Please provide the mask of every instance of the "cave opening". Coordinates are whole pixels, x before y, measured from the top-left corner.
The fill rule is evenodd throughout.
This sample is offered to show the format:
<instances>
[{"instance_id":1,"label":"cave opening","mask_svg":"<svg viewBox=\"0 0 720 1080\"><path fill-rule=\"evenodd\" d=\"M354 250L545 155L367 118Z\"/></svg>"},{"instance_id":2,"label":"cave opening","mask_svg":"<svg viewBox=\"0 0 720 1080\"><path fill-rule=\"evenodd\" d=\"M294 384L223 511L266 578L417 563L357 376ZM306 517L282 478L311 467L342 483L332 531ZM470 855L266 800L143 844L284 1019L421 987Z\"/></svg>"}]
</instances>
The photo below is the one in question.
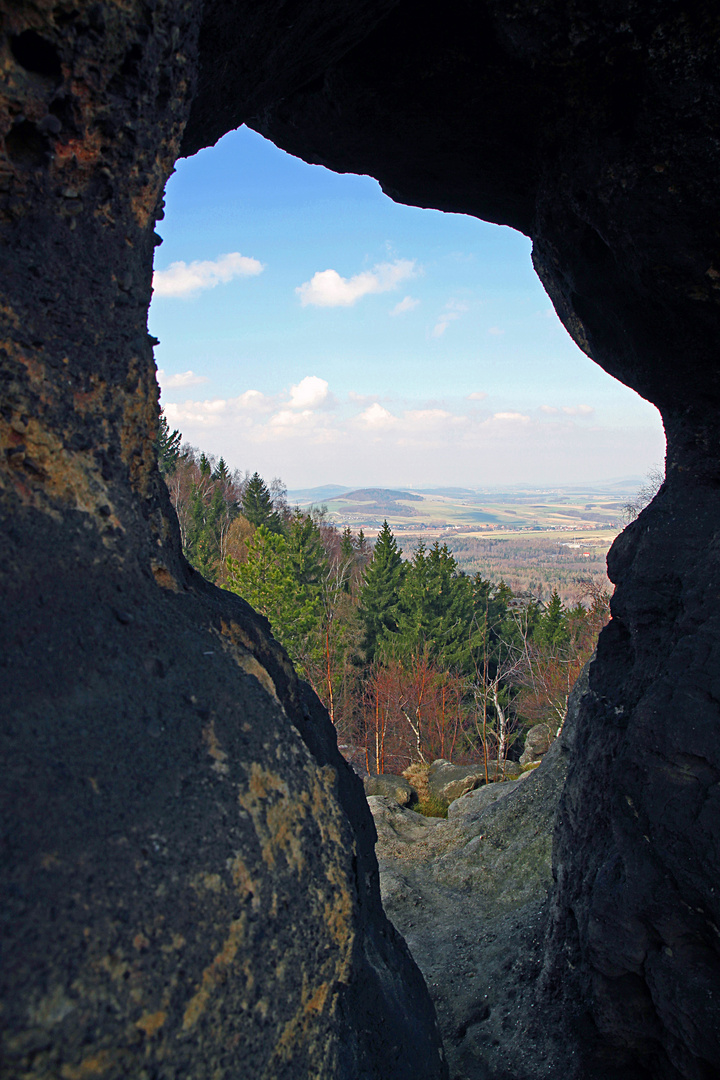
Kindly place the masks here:
<instances>
[{"instance_id":1,"label":"cave opening","mask_svg":"<svg viewBox=\"0 0 720 1080\"><path fill-rule=\"evenodd\" d=\"M2 284L1 536L3 812L3 1067L9 1075L232 1075L239 1063L259 1076L446 1080L448 1072L430 1000L408 953L382 913L370 821L360 788L333 745L329 723L259 619L238 598L211 587L185 563L155 454L157 390L148 321L157 202L177 154L191 154L247 120L279 146L342 171L374 175L396 199L510 225L533 237L533 263L572 338L604 368L662 410L668 441L667 478L656 499L615 542L608 562L617 592L582 701L554 828L553 884L544 918L526 926L542 971L517 1027L512 1002L497 1011L476 1000L454 1032L455 1048L498 1015L496 1076L549 1077L696 1080L718 1074L720 990L718 856L718 456L717 49L717 4L653 0L634 6L553 3L412 4L407 0L234 5L163 0L147 4L3 5L0 197ZM341 267L334 256L288 281L288 296L330 268L343 288L365 270L360 260ZM196 257L220 275L266 257L224 245ZM447 344L469 317L456 306L438 338ZM488 948L522 942L510 923ZM366 310L389 294L372 292L347 310ZM286 396L311 375L287 378Z\"/></svg>"},{"instance_id":2,"label":"cave opening","mask_svg":"<svg viewBox=\"0 0 720 1080\"><path fill-rule=\"evenodd\" d=\"M435 485L556 487L627 479L631 486L665 455L662 428L656 409L587 358L564 330L531 265L531 242L519 232L469 217L394 203L369 176L341 175L291 156L245 126L189 159L181 159L167 185L149 319L166 416L187 438L238 466L285 478L292 490L325 485L429 487ZM290 389L314 380L316 393L304 398Z\"/></svg>"}]
</instances>

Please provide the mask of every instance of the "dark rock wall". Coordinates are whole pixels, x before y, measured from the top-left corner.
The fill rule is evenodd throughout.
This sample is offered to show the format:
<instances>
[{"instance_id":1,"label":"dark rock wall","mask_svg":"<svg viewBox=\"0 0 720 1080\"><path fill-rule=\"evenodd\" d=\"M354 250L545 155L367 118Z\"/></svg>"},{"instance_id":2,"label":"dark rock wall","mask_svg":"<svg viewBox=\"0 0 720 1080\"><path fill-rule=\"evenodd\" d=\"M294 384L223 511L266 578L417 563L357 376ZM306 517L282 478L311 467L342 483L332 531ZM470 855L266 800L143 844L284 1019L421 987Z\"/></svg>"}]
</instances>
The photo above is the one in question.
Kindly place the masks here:
<instances>
[{"instance_id":1,"label":"dark rock wall","mask_svg":"<svg viewBox=\"0 0 720 1080\"><path fill-rule=\"evenodd\" d=\"M571 336L603 368L657 404L668 436L667 480L659 498L617 542L608 563L617 586L611 627L604 633L593 675L594 704L585 706L583 727L558 826L554 928L543 987L544 1004L560 1001L572 1035L580 1038L586 1076L712 1077L720 1071L720 988L718 898L720 863L715 837L720 770L718 667L718 423L720 304L718 93L720 18L716 4L638 3L413 3L402 0L366 38L299 91L235 114L292 152L340 170L368 172L400 201L464 212L519 228L533 238L535 266ZM185 145L203 141L191 115Z\"/></svg>"},{"instance_id":2,"label":"dark rock wall","mask_svg":"<svg viewBox=\"0 0 720 1080\"><path fill-rule=\"evenodd\" d=\"M179 0L3 4L0 52L0 262L1 266L0 409L0 700L2 763L0 806L2 925L0 1076L60 1078L324 1078L445 1077L433 1008L419 971L381 910L372 824L360 781L340 758L329 719L270 635L268 625L239 599L210 587L183 562L176 521L156 466L157 387L146 317L162 192L177 152L195 82L200 5Z\"/></svg>"},{"instance_id":3,"label":"dark rock wall","mask_svg":"<svg viewBox=\"0 0 720 1080\"><path fill-rule=\"evenodd\" d=\"M584 1055L583 1076L711 1078L720 1070L716 810L718 778L718 364L718 8L708 0L688 6L672 0L486 0L482 3L389 0L234 3L171 0L37 0L2 5L0 114L1 349L0 480L4 758L3 838L10 900L4 965L7 1076L248 1075L239 1046L258 1076L441 1075L433 1019L419 976L379 910L370 823L358 783L343 769L326 722L305 696L261 620L200 582L187 568L153 456L157 395L146 323L156 216L175 154L193 152L244 120L305 159L375 175L394 198L510 224L533 237L535 267L571 335L601 366L659 405L668 433L668 479L658 499L615 544L609 564L617 586L612 623L602 638L558 824L553 927L538 1005L559 1008Z\"/></svg>"}]
</instances>

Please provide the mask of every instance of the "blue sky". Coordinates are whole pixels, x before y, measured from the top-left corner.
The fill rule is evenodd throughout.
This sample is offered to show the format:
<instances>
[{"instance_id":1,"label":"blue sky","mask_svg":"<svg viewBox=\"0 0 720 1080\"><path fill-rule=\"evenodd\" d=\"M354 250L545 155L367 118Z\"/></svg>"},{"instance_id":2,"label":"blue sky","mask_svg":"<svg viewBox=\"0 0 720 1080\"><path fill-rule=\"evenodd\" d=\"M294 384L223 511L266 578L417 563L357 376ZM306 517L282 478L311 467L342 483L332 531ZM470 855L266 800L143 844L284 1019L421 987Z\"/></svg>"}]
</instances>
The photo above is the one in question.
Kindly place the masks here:
<instances>
[{"instance_id":1,"label":"blue sky","mask_svg":"<svg viewBox=\"0 0 720 1080\"><path fill-rule=\"evenodd\" d=\"M164 243L155 251L155 288L148 328L161 341L155 351L167 419L189 442L226 459L230 467L282 478L290 488L332 483L365 486L497 485L582 483L643 474L664 457L664 438L657 410L603 372L577 349L560 323L530 264L530 241L516 232L469 218L394 204L372 178L337 174L292 158L244 127L179 165L167 185L165 219L157 224Z\"/></svg>"}]
</instances>

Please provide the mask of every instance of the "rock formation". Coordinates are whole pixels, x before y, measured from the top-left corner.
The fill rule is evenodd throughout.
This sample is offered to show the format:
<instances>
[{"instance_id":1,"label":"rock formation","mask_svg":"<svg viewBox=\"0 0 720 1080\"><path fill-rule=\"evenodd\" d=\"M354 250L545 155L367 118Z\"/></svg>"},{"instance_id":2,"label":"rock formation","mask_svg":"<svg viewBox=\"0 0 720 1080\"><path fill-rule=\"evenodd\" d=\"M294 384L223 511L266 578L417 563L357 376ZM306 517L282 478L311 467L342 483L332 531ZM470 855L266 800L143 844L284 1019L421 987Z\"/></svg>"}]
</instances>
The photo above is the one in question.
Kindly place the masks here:
<instances>
[{"instance_id":1,"label":"rock formation","mask_svg":"<svg viewBox=\"0 0 720 1080\"><path fill-rule=\"evenodd\" d=\"M163 186L178 152L192 153L244 120L305 159L374 175L394 198L510 224L532 236L536 269L569 333L597 363L659 406L668 436L667 481L654 501L615 543L608 564L617 586L611 624L602 635L558 818L551 928L535 1007L565 1018L565 1044L579 1076L706 1080L720 1070L720 927L718 609L720 498L718 324L718 10L712 2L527 0L433 3L389 0L230 3L194 0L7 0L2 5L0 212L3 322L0 499L2 521L3 819L6 957L3 964L6 1076L233 1076L241 1046L245 1076L379 1076L442 1075L431 1014L418 974L378 907L370 821L357 783L341 764L328 727L259 619L188 571L154 458L157 396L146 316Z\"/></svg>"},{"instance_id":2,"label":"rock formation","mask_svg":"<svg viewBox=\"0 0 720 1080\"><path fill-rule=\"evenodd\" d=\"M339 755L331 723L260 619L240 599L209 586L181 558L178 527L155 462L157 387L146 323L157 217L167 176L177 153L194 81L200 5L181 2L3 5L0 198L3 321L0 504L2 787L2 1076L6 1078L276 1078L446 1077L434 1014L422 977L380 906L373 826L361 784Z\"/></svg>"},{"instance_id":3,"label":"rock formation","mask_svg":"<svg viewBox=\"0 0 720 1080\"><path fill-rule=\"evenodd\" d=\"M549 893L552 885L551 852L554 823L575 737L580 702L589 685L586 668L571 696L564 731L540 766L519 779L490 784L471 790L449 805L448 820L422 817L386 797L368 798L376 822L382 898L386 911L407 941L425 977L437 1009L451 1076L456 1080L552 1080L561 1075L576 1075L576 1056L565 1042L561 1016L539 1003L537 992L549 919Z\"/></svg>"}]
</instances>

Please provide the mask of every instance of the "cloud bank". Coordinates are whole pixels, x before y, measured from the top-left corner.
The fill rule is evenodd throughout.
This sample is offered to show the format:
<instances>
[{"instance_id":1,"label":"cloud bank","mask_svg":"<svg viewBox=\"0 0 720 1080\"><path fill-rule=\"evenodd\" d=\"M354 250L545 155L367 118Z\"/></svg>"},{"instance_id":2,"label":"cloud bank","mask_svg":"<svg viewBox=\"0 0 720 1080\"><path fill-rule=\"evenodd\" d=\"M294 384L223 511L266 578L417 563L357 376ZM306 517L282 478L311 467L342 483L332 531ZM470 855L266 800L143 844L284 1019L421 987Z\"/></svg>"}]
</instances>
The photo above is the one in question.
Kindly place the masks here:
<instances>
[{"instance_id":1,"label":"cloud bank","mask_svg":"<svg viewBox=\"0 0 720 1080\"><path fill-rule=\"evenodd\" d=\"M396 260L391 263L376 264L371 271L364 271L349 278L344 278L334 269L316 272L311 280L297 287L295 291L300 297L302 306L332 307L352 306L364 296L393 290L403 281L416 275L415 260Z\"/></svg>"},{"instance_id":2,"label":"cloud bank","mask_svg":"<svg viewBox=\"0 0 720 1080\"><path fill-rule=\"evenodd\" d=\"M654 409L648 405L645 422L617 425L611 415L598 421L591 405L548 406L520 409L505 401L492 408L493 396L478 392L446 402L390 399L353 393L335 399L327 380L312 373L273 396L252 388L236 397L163 403L168 422L193 444L222 456L235 467L282 477L291 488L331 482L365 485L429 485L447 483L481 486L509 483L552 483L581 482L644 472L662 453L664 442L661 425Z\"/></svg>"},{"instance_id":3,"label":"cloud bank","mask_svg":"<svg viewBox=\"0 0 720 1080\"><path fill-rule=\"evenodd\" d=\"M183 261L174 262L165 270L155 271L153 278L153 292L156 297L187 297L228 282L237 277L255 276L261 273L265 267L257 260L234 252L218 256L216 260L197 260L188 264Z\"/></svg>"}]
</instances>

